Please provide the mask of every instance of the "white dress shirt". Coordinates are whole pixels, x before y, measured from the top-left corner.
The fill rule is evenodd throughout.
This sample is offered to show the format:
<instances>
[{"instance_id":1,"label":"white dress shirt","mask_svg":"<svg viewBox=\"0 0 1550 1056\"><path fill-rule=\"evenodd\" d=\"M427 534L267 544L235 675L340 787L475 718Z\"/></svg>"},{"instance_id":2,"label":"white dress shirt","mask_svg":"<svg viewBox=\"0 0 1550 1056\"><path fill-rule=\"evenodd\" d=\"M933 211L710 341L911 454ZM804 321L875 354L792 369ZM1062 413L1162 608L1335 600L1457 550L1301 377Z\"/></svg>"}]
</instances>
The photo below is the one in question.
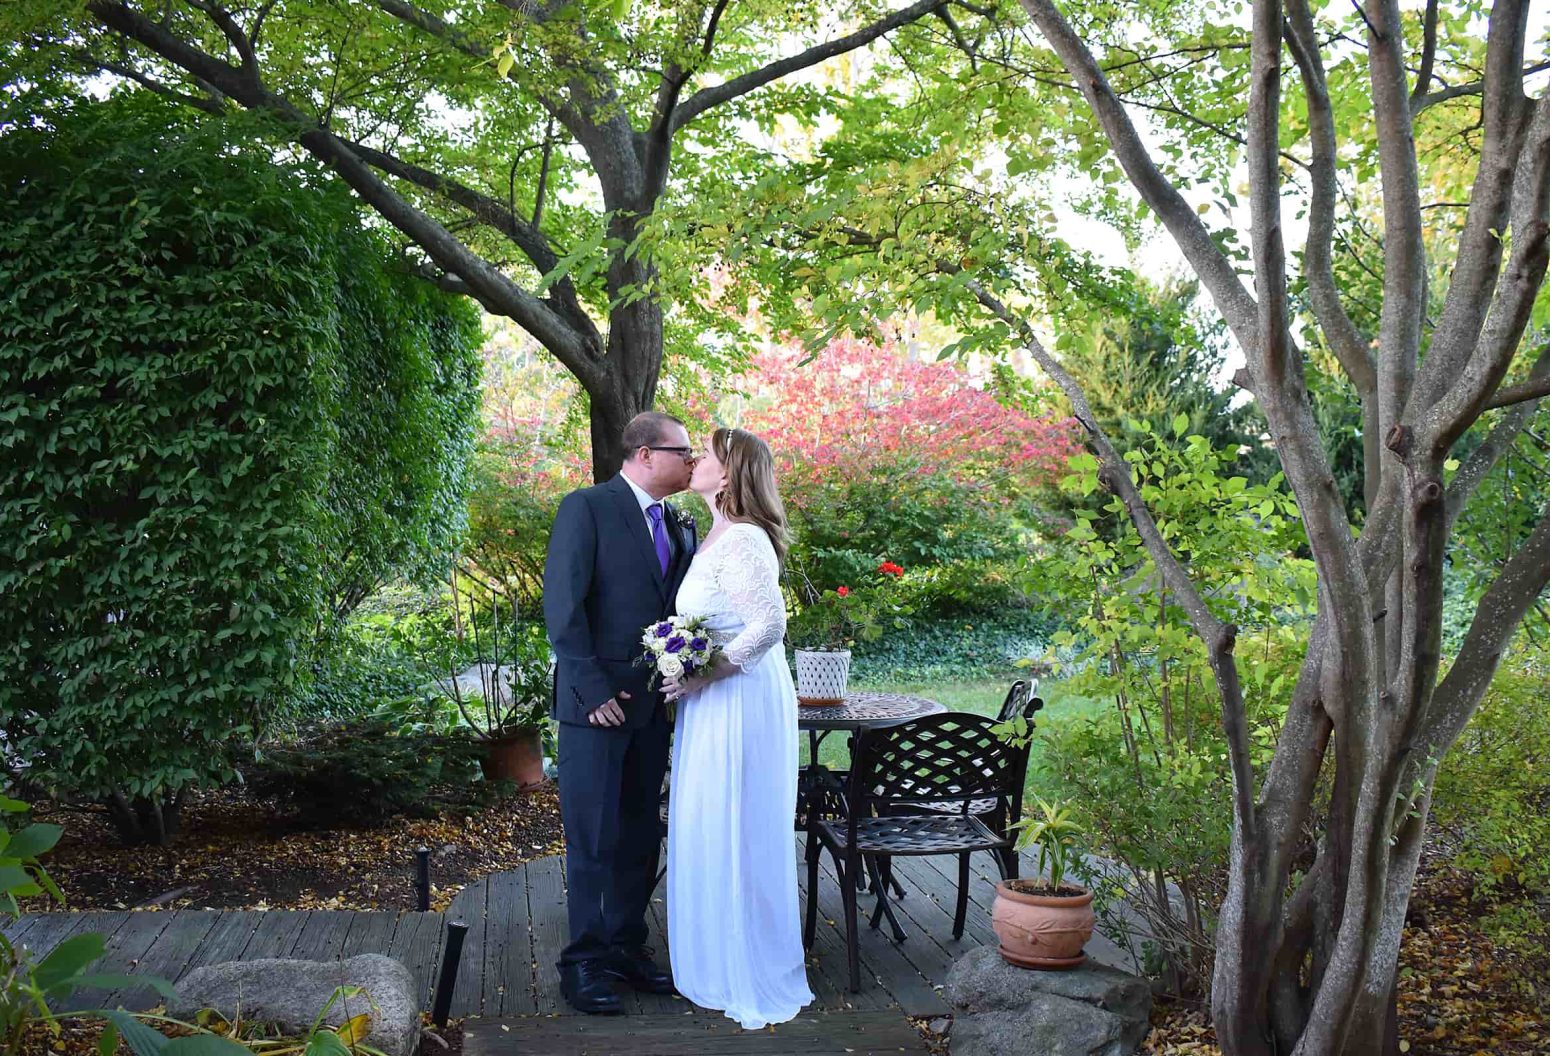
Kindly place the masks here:
<instances>
[{"instance_id":1,"label":"white dress shirt","mask_svg":"<svg viewBox=\"0 0 1550 1056\"><path fill-rule=\"evenodd\" d=\"M648 538L652 532L652 525L651 518L647 510L650 505L661 505L665 525L666 508L662 501L654 498L631 479L627 473L621 473L634 493L640 506L642 515L646 522L648 530Z\"/></svg>"}]
</instances>

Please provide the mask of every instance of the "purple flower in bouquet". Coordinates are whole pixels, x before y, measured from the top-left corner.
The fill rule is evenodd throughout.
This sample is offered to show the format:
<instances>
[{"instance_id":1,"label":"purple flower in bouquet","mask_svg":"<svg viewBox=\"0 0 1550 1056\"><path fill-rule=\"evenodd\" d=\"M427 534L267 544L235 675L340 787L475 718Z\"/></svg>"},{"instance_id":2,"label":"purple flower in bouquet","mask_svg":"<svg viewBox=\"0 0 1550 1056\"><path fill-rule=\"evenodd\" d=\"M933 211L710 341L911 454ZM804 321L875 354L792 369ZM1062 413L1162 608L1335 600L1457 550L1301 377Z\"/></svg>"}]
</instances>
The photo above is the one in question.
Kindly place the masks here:
<instances>
[{"instance_id":1,"label":"purple flower in bouquet","mask_svg":"<svg viewBox=\"0 0 1550 1056\"><path fill-rule=\"evenodd\" d=\"M706 639L702 637L695 637L689 642L689 647L692 651L697 653L702 652L706 649L708 643Z\"/></svg>"},{"instance_id":2,"label":"purple flower in bouquet","mask_svg":"<svg viewBox=\"0 0 1550 1056\"><path fill-rule=\"evenodd\" d=\"M655 631L655 635L660 638L665 638L670 636L673 632L674 628L670 622L662 622L656 625Z\"/></svg>"},{"instance_id":3,"label":"purple flower in bouquet","mask_svg":"<svg viewBox=\"0 0 1550 1056\"><path fill-rule=\"evenodd\" d=\"M667 641L665 649L669 653L676 653L682 650L688 642L680 635L675 635Z\"/></svg>"}]
</instances>

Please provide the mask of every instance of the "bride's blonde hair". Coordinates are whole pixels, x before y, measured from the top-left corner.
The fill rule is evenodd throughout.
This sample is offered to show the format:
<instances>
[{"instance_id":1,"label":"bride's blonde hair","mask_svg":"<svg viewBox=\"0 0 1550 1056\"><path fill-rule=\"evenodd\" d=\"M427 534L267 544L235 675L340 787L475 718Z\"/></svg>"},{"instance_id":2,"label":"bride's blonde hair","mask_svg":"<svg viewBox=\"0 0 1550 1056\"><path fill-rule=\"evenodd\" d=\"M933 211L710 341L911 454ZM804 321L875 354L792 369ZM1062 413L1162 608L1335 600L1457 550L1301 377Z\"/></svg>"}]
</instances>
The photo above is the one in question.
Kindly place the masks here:
<instances>
[{"instance_id":1,"label":"bride's blonde hair","mask_svg":"<svg viewBox=\"0 0 1550 1056\"><path fill-rule=\"evenodd\" d=\"M785 511L777 489L773 457L766 443L753 433L737 428L717 428L712 437L711 445L726 474L728 484L715 498L718 507L728 517L754 523L765 531L782 565L789 550L790 537Z\"/></svg>"}]
</instances>

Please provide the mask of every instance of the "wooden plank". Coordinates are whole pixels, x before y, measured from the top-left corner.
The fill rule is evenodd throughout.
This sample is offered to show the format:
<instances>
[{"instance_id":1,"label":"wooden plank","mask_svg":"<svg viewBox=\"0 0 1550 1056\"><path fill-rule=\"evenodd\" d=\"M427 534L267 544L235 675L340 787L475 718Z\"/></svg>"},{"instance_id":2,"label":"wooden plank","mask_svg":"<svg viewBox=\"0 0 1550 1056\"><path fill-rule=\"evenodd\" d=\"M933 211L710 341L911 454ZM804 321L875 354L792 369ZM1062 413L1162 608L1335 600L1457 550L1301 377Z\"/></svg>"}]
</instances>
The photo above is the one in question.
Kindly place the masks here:
<instances>
[{"instance_id":1,"label":"wooden plank","mask_svg":"<svg viewBox=\"0 0 1550 1056\"><path fill-rule=\"evenodd\" d=\"M491 875L488 880L486 973L483 986L483 1006L487 1015L515 1016L537 1012L533 991L533 958L526 871L520 868Z\"/></svg>"},{"instance_id":2,"label":"wooden plank","mask_svg":"<svg viewBox=\"0 0 1550 1056\"><path fill-rule=\"evenodd\" d=\"M468 927L452 1001L450 1014L454 1017L477 1016L482 1014L483 983L485 972L485 959L489 884L487 877L468 886L453 900L448 916L467 923Z\"/></svg>"},{"instance_id":3,"label":"wooden plank","mask_svg":"<svg viewBox=\"0 0 1550 1056\"><path fill-rule=\"evenodd\" d=\"M957 895L957 858L944 855L894 859L894 870L907 892L905 899L891 900L897 912L901 909L917 922L921 930L954 956L960 956L977 946L998 941L991 926L989 906L975 901L972 896L976 888L983 888L993 896L993 890L983 882L983 874L977 872L972 858L969 885L971 896L965 918L965 931L963 940L953 940L951 933ZM901 917L901 923L913 938L915 931Z\"/></svg>"},{"instance_id":4,"label":"wooden plank","mask_svg":"<svg viewBox=\"0 0 1550 1056\"><path fill-rule=\"evenodd\" d=\"M874 977L909 1016L934 1016L947 1014L947 1006L935 988L942 980L924 978L919 971L882 932L868 928L864 911L871 901L863 895L858 901L857 923L862 964L863 994ZM821 872L820 914L835 921L836 934L844 944L843 903L829 856L825 855ZM849 995L859 1008L861 995ZM843 968L845 962L842 958L838 963ZM848 982L848 969L844 977Z\"/></svg>"},{"instance_id":5,"label":"wooden plank","mask_svg":"<svg viewBox=\"0 0 1550 1056\"><path fill-rule=\"evenodd\" d=\"M389 955L406 964L415 980L416 991L424 1008L430 1008L446 930L446 918L439 912L406 912L399 917L389 948Z\"/></svg>"},{"instance_id":6,"label":"wooden plank","mask_svg":"<svg viewBox=\"0 0 1550 1056\"><path fill-rule=\"evenodd\" d=\"M110 946L115 936L133 915L127 911L89 911L60 915L70 918L48 938L47 950L41 943L34 953L34 961L41 960L65 940L93 932L100 934ZM50 1002L56 1010L64 1010L95 1007L104 995L99 991L79 991ZM110 954L105 952L104 958L90 967L93 972L111 971L107 966Z\"/></svg>"},{"instance_id":7,"label":"wooden plank","mask_svg":"<svg viewBox=\"0 0 1550 1056\"><path fill-rule=\"evenodd\" d=\"M867 927L865 917L866 895L859 895L857 909L862 991L855 994L849 993L842 897L833 865L826 854L820 869L819 936L828 922L833 944L832 950L825 950L825 967L840 987L843 999L859 1010L900 1007L912 1015L938 1015L944 1007L929 981L889 942Z\"/></svg>"},{"instance_id":8,"label":"wooden plank","mask_svg":"<svg viewBox=\"0 0 1550 1056\"><path fill-rule=\"evenodd\" d=\"M35 959L42 959L60 941L81 925L85 914L73 912L53 912L33 915L23 919L31 922L24 932L20 930L12 940L26 947Z\"/></svg>"},{"instance_id":9,"label":"wooden plank","mask_svg":"<svg viewBox=\"0 0 1550 1056\"><path fill-rule=\"evenodd\" d=\"M265 910L261 912L258 924L249 942L238 959L248 961L271 958L285 958L290 956L311 915L310 911Z\"/></svg>"},{"instance_id":10,"label":"wooden plank","mask_svg":"<svg viewBox=\"0 0 1550 1056\"><path fill-rule=\"evenodd\" d=\"M311 912L304 927L298 936L288 956L299 959L328 962L338 960L355 915L354 911L328 910L316 910Z\"/></svg>"},{"instance_id":11,"label":"wooden plank","mask_svg":"<svg viewBox=\"0 0 1550 1056\"><path fill-rule=\"evenodd\" d=\"M133 975L159 977L170 982L175 980L182 974L192 957L218 922L221 914L217 911L182 910L165 914L172 918L163 932L134 968ZM104 1003L108 1007L122 1006L133 1011L144 1011L165 1000L157 990L146 985L117 988Z\"/></svg>"},{"instance_id":12,"label":"wooden plank","mask_svg":"<svg viewBox=\"0 0 1550 1056\"><path fill-rule=\"evenodd\" d=\"M671 953L668 944L665 910L665 892L666 882L665 877L648 902L646 917L648 932L647 945L654 949L656 962L666 970L671 970ZM658 995L637 992L636 996L642 1013L648 1015L680 1015L692 1010L695 1006L680 995Z\"/></svg>"},{"instance_id":13,"label":"wooden plank","mask_svg":"<svg viewBox=\"0 0 1550 1056\"><path fill-rule=\"evenodd\" d=\"M767 1030L744 1031L722 1015L708 1013L630 1017L536 1017L508 1020L483 1019L465 1024L464 1056L515 1056L541 1052L548 1056L608 1056L627 1051L633 1056L773 1056L896 1056L900 1053L924 1055L929 1051L920 1035L898 1010L886 1011L806 1014Z\"/></svg>"},{"instance_id":14,"label":"wooden plank","mask_svg":"<svg viewBox=\"0 0 1550 1056\"><path fill-rule=\"evenodd\" d=\"M821 904L817 916L814 944L807 952L809 986L813 990L818 1009L841 1011L858 1008L877 1010L898 1007L889 993L866 987L868 966L862 961L864 992L852 996L848 990L848 972L842 922L839 917L826 915L827 905ZM800 905L804 923L806 908L806 882L805 841L799 834L797 842ZM832 876L820 868L820 893L827 875ZM834 894L835 908L839 907L837 886Z\"/></svg>"},{"instance_id":15,"label":"wooden plank","mask_svg":"<svg viewBox=\"0 0 1550 1056\"><path fill-rule=\"evenodd\" d=\"M196 968L241 959L259 924L265 917L267 913L256 911L220 911L215 914L216 919L210 931L192 953L174 983Z\"/></svg>"},{"instance_id":16,"label":"wooden plank","mask_svg":"<svg viewBox=\"0 0 1550 1056\"><path fill-rule=\"evenodd\" d=\"M108 939L106 954L91 968L95 974L125 974L133 972L171 922L174 914L166 912L139 911L129 913ZM65 1011L93 1008L110 1007L111 992L89 988L72 992L55 1006Z\"/></svg>"},{"instance_id":17,"label":"wooden plank","mask_svg":"<svg viewBox=\"0 0 1550 1056\"><path fill-rule=\"evenodd\" d=\"M568 916L562 860L558 855L529 862L525 867L532 932L532 956L535 1011L540 1014L552 1014L573 1011L561 996L559 974L556 965L561 951L568 940Z\"/></svg>"},{"instance_id":18,"label":"wooden plank","mask_svg":"<svg viewBox=\"0 0 1550 1056\"><path fill-rule=\"evenodd\" d=\"M25 934L50 914L41 913L25 913L16 919L2 918L4 923L0 925L0 934L4 934L7 940L14 946L24 941Z\"/></svg>"},{"instance_id":19,"label":"wooden plank","mask_svg":"<svg viewBox=\"0 0 1550 1056\"><path fill-rule=\"evenodd\" d=\"M398 925L399 915L398 911L365 911L355 913L339 954L344 959L366 954L376 954L389 955L393 937Z\"/></svg>"}]
</instances>

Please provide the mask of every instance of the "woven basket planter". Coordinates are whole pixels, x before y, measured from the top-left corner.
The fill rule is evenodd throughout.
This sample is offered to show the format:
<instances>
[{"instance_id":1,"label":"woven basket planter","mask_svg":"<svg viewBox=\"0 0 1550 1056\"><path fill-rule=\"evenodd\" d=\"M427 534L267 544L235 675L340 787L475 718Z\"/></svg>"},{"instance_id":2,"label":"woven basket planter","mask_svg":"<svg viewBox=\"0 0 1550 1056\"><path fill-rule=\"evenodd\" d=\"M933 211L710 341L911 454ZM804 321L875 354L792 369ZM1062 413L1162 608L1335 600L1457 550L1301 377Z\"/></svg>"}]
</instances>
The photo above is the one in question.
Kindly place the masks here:
<instances>
[{"instance_id":1,"label":"woven basket planter","mask_svg":"<svg viewBox=\"0 0 1550 1056\"><path fill-rule=\"evenodd\" d=\"M846 697L851 656L850 650L822 651L797 649L796 654L796 683L798 703L810 706L832 706L842 703Z\"/></svg>"}]
</instances>

